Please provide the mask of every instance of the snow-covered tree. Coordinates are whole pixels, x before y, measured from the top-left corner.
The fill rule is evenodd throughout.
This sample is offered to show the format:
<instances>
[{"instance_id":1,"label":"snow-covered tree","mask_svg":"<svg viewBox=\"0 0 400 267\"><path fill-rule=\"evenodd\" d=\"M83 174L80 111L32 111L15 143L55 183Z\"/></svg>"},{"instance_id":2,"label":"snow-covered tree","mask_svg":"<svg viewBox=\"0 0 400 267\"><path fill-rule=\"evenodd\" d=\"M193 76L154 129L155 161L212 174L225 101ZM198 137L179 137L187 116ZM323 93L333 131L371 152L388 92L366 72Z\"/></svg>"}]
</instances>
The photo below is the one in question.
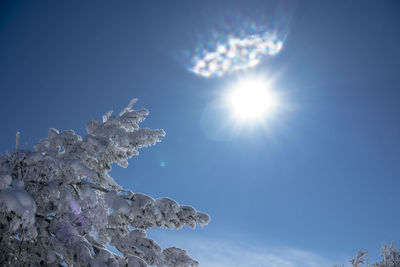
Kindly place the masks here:
<instances>
[{"instance_id":1,"label":"snow-covered tree","mask_svg":"<svg viewBox=\"0 0 400 267\"><path fill-rule=\"evenodd\" d=\"M360 250L354 258L349 261L352 267L364 267L362 266L368 267L400 267L400 250L397 250L394 244L389 245L391 246L385 245L384 246L383 245L381 254L382 258L381 260L375 263L370 263L368 259L367 258L368 252L366 251ZM334 267L338 267L340 266L335 265Z\"/></svg>"},{"instance_id":2,"label":"snow-covered tree","mask_svg":"<svg viewBox=\"0 0 400 267\"><path fill-rule=\"evenodd\" d=\"M146 236L146 229L161 227L172 229L181 228L185 225L195 228L196 224L205 225L209 222L209 216L190 207L181 205L169 198L154 199L149 196L121 188L109 174L112 162L126 168L129 158L139 153L139 149L156 144L165 134L164 130L139 129L138 123L142 122L149 113L146 109L136 110L132 109L137 99L133 99L127 107L117 116L113 116L111 111L104 115L101 122L94 118L86 125L87 133L83 138L70 130L60 132L55 129L50 129L47 137L34 146L34 151L17 149L12 153L7 153L0 158L0 266L58 266L62 265L75 266L180 266L184 267L197 266L198 262L190 258L185 250L174 247L163 249L154 241ZM119 251L119 255L109 250L107 246L113 246Z\"/></svg>"}]
</instances>

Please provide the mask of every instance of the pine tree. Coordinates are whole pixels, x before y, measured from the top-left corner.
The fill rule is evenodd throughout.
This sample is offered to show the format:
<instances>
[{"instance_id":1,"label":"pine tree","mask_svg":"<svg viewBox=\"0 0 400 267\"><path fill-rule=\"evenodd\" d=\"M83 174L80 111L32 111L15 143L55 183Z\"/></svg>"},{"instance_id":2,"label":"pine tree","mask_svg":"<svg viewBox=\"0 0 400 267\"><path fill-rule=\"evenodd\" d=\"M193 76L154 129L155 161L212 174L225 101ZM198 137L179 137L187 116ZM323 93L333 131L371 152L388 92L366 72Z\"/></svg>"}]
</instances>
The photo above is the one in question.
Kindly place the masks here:
<instances>
[{"instance_id":1,"label":"pine tree","mask_svg":"<svg viewBox=\"0 0 400 267\"><path fill-rule=\"evenodd\" d=\"M78 266L180 266L184 267L197 266L198 262L190 258L185 250L174 247L163 249L153 240L146 236L146 231L150 228L181 228L185 225L195 228L196 224L205 225L209 223L209 216L189 206L182 206L170 198L153 199L149 196L123 189L109 174L113 162L125 168L128 164L128 159L138 154L141 148L154 145L166 134L163 130L155 130L139 127L138 123L142 122L149 113L146 109L136 110L132 109L137 99L133 99L127 107L117 116L113 116L111 111L103 116L102 123L93 118L86 126L87 134L83 138L71 130L59 132L55 129L50 129L47 137L34 146L34 151L17 149L12 153L7 153L0 158L0 266L55 266L59 265ZM107 249L107 245L113 246L120 252L120 256Z\"/></svg>"}]
</instances>

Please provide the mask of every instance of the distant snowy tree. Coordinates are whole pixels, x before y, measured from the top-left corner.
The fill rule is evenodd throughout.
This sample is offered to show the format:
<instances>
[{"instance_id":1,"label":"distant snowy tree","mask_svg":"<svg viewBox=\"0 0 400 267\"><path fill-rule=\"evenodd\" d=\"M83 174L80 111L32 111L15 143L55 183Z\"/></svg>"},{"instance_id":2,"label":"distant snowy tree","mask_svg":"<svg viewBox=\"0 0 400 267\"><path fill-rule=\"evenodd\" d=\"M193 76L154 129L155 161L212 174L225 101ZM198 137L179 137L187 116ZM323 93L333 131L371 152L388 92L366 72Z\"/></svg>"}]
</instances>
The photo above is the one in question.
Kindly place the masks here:
<instances>
[{"instance_id":1,"label":"distant snowy tree","mask_svg":"<svg viewBox=\"0 0 400 267\"><path fill-rule=\"evenodd\" d=\"M36 144L33 151L15 149L14 153L2 155L0 159L0 266L9 266L143 266L151 265L162 266L198 266L198 262L190 258L185 250L174 247L163 249L154 241L146 236L146 229L161 227L172 229L187 225L194 228L196 224L205 225L209 223L209 216L189 206L181 206L173 200L168 198L153 199L149 196L121 188L109 174L112 162L126 168L129 158L139 153L139 149L156 144L165 134L164 130L139 129L138 123L142 122L148 114L147 109L131 110L137 100L133 99L127 107L117 116L113 116L111 111L104 115L102 123L95 119L91 120L86 127L88 133L83 138L70 130L60 132L55 129L50 129L47 137ZM107 245L113 246L120 252L120 256L107 249Z\"/></svg>"},{"instance_id":2,"label":"distant snowy tree","mask_svg":"<svg viewBox=\"0 0 400 267\"><path fill-rule=\"evenodd\" d=\"M349 261L352 266L355 267L364 267L362 266L371 267L400 267L400 250L397 250L394 244L389 245L391 246L385 245L382 248L382 252L381 254L382 258L380 261L371 264L367 259L368 252L366 251L360 250L354 258ZM338 267L336 264L334 267Z\"/></svg>"}]
</instances>

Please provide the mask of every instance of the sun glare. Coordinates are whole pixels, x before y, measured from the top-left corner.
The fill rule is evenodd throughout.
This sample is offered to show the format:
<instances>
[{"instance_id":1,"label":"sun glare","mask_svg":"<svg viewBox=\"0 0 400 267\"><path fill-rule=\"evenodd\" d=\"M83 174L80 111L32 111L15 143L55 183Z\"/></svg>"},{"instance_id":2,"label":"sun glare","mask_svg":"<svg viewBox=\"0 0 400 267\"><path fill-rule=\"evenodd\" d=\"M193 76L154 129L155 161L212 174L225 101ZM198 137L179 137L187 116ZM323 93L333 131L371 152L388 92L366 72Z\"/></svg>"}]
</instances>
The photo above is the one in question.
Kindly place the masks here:
<instances>
[{"instance_id":1,"label":"sun glare","mask_svg":"<svg viewBox=\"0 0 400 267\"><path fill-rule=\"evenodd\" d=\"M275 110L278 104L278 100L276 96L269 86L268 82L258 79L245 79L238 84L232 91L229 96L228 100L230 105L234 111L235 117L242 119L248 120L261 119L270 114Z\"/></svg>"}]
</instances>

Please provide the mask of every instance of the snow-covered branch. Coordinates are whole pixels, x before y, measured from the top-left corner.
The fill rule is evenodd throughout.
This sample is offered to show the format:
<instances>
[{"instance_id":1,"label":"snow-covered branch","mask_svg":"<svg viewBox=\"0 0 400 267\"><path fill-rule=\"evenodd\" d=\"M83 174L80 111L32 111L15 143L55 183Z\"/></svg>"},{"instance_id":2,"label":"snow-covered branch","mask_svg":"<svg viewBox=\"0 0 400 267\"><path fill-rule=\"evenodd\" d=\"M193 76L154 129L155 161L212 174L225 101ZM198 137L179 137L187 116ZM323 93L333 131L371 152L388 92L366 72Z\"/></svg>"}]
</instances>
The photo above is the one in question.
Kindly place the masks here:
<instances>
[{"instance_id":1,"label":"snow-covered branch","mask_svg":"<svg viewBox=\"0 0 400 267\"><path fill-rule=\"evenodd\" d=\"M13 266L30 265L53 266L63 264L78 266L145 266L149 265L166 266L198 266L197 261L191 259L184 250L174 247L163 249L154 241L148 238L145 231L150 228L162 227L171 229L180 228L186 225L194 228L196 224L205 225L209 222L209 216L189 206L180 205L170 198L153 199L149 196L123 189L109 174L113 162L125 168L128 164L128 159L139 154L139 149L159 143L165 134L163 130L140 129L139 125L149 113L146 109L138 110L131 109L137 100L133 99L128 106L117 116L113 116L111 111L106 113L101 123L96 119L91 120L86 126L88 134L82 138L71 130L59 132L55 129L50 129L47 137L36 144L33 151L16 149L12 154L4 154L0 158L0 264ZM114 246L124 256L119 256L106 249L107 244Z\"/></svg>"},{"instance_id":2,"label":"snow-covered branch","mask_svg":"<svg viewBox=\"0 0 400 267\"><path fill-rule=\"evenodd\" d=\"M399 267L400 265L400 250L397 250L394 244L389 245L391 246L385 245L383 245L381 255L382 257L380 261L374 263L370 263L369 259L366 257L368 256L368 252L363 250L360 250L354 258L350 259L349 263L350 261L351 266L356 267ZM334 265L334 267L339 267L338 265ZM345 265L340 265L343 266Z\"/></svg>"}]
</instances>

